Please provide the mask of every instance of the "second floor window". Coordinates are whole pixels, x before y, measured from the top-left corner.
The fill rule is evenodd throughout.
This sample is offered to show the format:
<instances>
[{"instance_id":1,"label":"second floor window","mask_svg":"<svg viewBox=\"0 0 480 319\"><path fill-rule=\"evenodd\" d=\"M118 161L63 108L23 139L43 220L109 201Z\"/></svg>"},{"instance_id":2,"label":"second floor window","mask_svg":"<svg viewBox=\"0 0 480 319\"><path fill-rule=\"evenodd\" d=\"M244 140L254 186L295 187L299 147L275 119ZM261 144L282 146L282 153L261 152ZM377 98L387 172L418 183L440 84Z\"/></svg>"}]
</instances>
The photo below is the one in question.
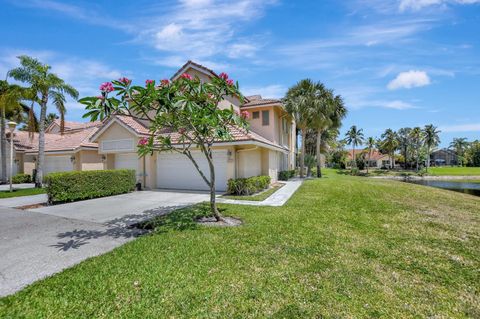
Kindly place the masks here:
<instances>
[{"instance_id":1,"label":"second floor window","mask_svg":"<svg viewBox=\"0 0 480 319\"><path fill-rule=\"evenodd\" d=\"M269 112L268 110L264 110L263 112L262 110L262 125L264 126L268 126L269 124Z\"/></svg>"},{"instance_id":2,"label":"second floor window","mask_svg":"<svg viewBox=\"0 0 480 319\"><path fill-rule=\"evenodd\" d=\"M259 119L260 117L259 111L254 111L252 114L252 118L255 119Z\"/></svg>"}]
</instances>

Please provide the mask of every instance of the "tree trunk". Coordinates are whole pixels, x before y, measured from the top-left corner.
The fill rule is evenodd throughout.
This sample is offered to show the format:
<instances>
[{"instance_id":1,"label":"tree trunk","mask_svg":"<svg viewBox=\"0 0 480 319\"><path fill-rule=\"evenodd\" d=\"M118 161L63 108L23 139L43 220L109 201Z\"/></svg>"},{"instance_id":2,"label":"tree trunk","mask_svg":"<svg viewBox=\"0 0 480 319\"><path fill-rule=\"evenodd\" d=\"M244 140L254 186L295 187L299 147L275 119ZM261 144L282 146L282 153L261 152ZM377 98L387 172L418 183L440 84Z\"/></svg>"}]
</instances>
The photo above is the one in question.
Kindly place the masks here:
<instances>
[{"instance_id":1,"label":"tree trunk","mask_svg":"<svg viewBox=\"0 0 480 319\"><path fill-rule=\"evenodd\" d=\"M223 220L222 217L219 212L216 203L215 182L215 173L212 153L210 148L208 146L207 153L207 160L209 165L210 173L210 184L209 182L210 190L210 206L211 212L215 218L217 222Z\"/></svg>"},{"instance_id":2,"label":"tree trunk","mask_svg":"<svg viewBox=\"0 0 480 319\"><path fill-rule=\"evenodd\" d=\"M408 153L407 147L404 147L404 168L406 171L407 167L407 155L408 157L407 151Z\"/></svg>"},{"instance_id":3,"label":"tree trunk","mask_svg":"<svg viewBox=\"0 0 480 319\"><path fill-rule=\"evenodd\" d=\"M41 108L39 124L39 145L38 149L37 168L36 178L35 185L37 188L42 187L43 181L43 170L45 155L45 121L47 108L48 98L48 92L43 92L41 103Z\"/></svg>"},{"instance_id":4,"label":"tree trunk","mask_svg":"<svg viewBox=\"0 0 480 319\"><path fill-rule=\"evenodd\" d=\"M1 164L1 182L5 182L5 184L7 180L6 175L7 166L6 163L7 159L6 150L6 146L5 125L5 110L2 106L0 120L1 121L0 126L0 135L1 133L0 142Z\"/></svg>"},{"instance_id":5,"label":"tree trunk","mask_svg":"<svg viewBox=\"0 0 480 319\"><path fill-rule=\"evenodd\" d=\"M354 167L356 167L356 162L355 149L355 145L352 145L353 150L352 154L353 156L351 157L353 157L351 165L353 170Z\"/></svg>"},{"instance_id":6,"label":"tree trunk","mask_svg":"<svg viewBox=\"0 0 480 319\"><path fill-rule=\"evenodd\" d=\"M321 134L322 134L321 130L317 130L316 150L316 154L317 170L317 178L322 178L321 165Z\"/></svg>"},{"instance_id":7,"label":"tree trunk","mask_svg":"<svg viewBox=\"0 0 480 319\"><path fill-rule=\"evenodd\" d=\"M366 166L367 170L367 174L369 174L369 168L371 160L371 150L369 150L368 159L367 165Z\"/></svg>"},{"instance_id":8,"label":"tree trunk","mask_svg":"<svg viewBox=\"0 0 480 319\"><path fill-rule=\"evenodd\" d=\"M430 148L428 145L427 150L427 160L426 171L427 173L430 166Z\"/></svg>"},{"instance_id":9,"label":"tree trunk","mask_svg":"<svg viewBox=\"0 0 480 319\"><path fill-rule=\"evenodd\" d=\"M306 136L306 129L304 128L301 129L302 137L302 141L300 159L300 178L304 178L304 174L305 158L305 148Z\"/></svg>"}]
</instances>

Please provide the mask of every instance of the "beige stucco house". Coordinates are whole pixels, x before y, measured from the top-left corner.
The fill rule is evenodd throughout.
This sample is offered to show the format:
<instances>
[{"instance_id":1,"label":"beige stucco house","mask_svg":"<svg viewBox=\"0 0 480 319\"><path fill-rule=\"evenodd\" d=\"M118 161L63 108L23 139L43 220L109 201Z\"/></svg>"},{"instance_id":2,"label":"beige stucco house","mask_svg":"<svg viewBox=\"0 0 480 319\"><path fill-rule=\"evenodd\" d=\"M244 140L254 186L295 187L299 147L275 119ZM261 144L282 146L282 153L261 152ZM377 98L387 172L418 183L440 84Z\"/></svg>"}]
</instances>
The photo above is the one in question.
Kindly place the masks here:
<instances>
[{"instance_id":1,"label":"beige stucco house","mask_svg":"<svg viewBox=\"0 0 480 319\"><path fill-rule=\"evenodd\" d=\"M261 175L269 175L273 182L277 180L279 171L295 168L295 144L296 138L294 121L286 112L280 100L274 99L265 99L259 95L247 97L243 105L238 99L232 98L221 102L220 107L232 107L238 111L248 111L250 115L250 127L248 131L237 128L231 128L234 137L232 141L214 143L214 158L216 177L216 186L218 191L226 191L228 179ZM117 114L108 118L90 138L90 142L98 144L98 152L105 160L106 169L128 168L137 171L137 180L148 188L163 188L197 190L204 190L208 188L189 159L183 154L163 152L139 158L136 152L139 139L149 136L148 122L142 122L126 115ZM208 81L218 74L203 66L189 61L172 76L172 81L184 73L199 77L203 81ZM202 170L208 173L207 162L199 151L195 156Z\"/></svg>"},{"instance_id":2,"label":"beige stucco house","mask_svg":"<svg viewBox=\"0 0 480 319\"><path fill-rule=\"evenodd\" d=\"M90 123L85 123L67 122L65 129L65 134L60 134L56 129L50 130L56 126L53 124L48 127L45 134L45 153L44 174L55 172L78 170L93 170L104 169L106 166L106 161L98 152L98 144L90 142L90 137L98 130L98 126L102 122ZM33 175L33 170L37 168L38 146L38 132L31 137L28 132L22 131L16 131L13 133L14 149L14 174L19 173L24 173ZM10 141L10 137L7 133L7 140ZM9 177L9 170L7 165L7 174ZM69 129L73 125L76 129ZM7 150L11 146L7 144ZM9 165L9 159L6 164Z\"/></svg>"}]
</instances>

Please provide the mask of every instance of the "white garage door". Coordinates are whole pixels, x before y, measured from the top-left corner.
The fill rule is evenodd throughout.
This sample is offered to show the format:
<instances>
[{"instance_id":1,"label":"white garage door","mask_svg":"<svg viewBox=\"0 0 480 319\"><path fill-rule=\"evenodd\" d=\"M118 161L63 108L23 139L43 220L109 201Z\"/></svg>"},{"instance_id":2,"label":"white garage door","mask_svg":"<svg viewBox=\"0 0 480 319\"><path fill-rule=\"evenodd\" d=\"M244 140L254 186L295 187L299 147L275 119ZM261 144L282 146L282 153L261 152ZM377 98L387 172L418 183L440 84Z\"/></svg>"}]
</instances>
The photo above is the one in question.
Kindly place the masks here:
<instances>
[{"instance_id":1,"label":"white garage door","mask_svg":"<svg viewBox=\"0 0 480 319\"><path fill-rule=\"evenodd\" d=\"M72 171L73 169L73 165L74 165L71 160L71 155L66 155L68 156L45 156L44 171L44 175L49 174L47 173L57 172Z\"/></svg>"},{"instance_id":2,"label":"white garage door","mask_svg":"<svg viewBox=\"0 0 480 319\"><path fill-rule=\"evenodd\" d=\"M160 153L157 158L157 187L164 188L194 190L208 190L209 188L196 169L191 161L184 154ZM217 191L226 191L227 185L227 172L228 156L226 151L218 151L213 154L214 159L215 171L216 176L215 181ZM199 153L194 153L194 157L202 171L209 179L209 170L208 163L203 154Z\"/></svg>"},{"instance_id":3,"label":"white garage door","mask_svg":"<svg viewBox=\"0 0 480 319\"><path fill-rule=\"evenodd\" d=\"M135 153L126 153L124 154L116 154L115 157L115 169L132 169L136 171L137 174L138 166L138 155Z\"/></svg>"}]
</instances>

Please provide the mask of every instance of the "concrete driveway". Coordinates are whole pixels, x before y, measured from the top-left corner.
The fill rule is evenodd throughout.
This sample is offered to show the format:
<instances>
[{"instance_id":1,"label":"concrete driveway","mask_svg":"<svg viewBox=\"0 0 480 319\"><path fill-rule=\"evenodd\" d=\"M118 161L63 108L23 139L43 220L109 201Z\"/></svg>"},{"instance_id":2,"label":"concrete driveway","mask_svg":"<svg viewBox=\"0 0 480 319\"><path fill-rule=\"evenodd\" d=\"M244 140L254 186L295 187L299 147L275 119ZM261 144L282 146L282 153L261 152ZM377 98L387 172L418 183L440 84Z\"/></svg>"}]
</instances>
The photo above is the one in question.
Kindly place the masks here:
<instances>
[{"instance_id":1,"label":"concrete driveway","mask_svg":"<svg viewBox=\"0 0 480 319\"><path fill-rule=\"evenodd\" d=\"M143 231L125 226L166 213L175 209L208 200L209 194L200 192L158 191L138 192L29 210L22 210L3 206L4 202L0 202L0 296L11 294L33 282L72 266L90 257L102 254L111 250L140 235Z\"/></svg>"}]
</instances>

